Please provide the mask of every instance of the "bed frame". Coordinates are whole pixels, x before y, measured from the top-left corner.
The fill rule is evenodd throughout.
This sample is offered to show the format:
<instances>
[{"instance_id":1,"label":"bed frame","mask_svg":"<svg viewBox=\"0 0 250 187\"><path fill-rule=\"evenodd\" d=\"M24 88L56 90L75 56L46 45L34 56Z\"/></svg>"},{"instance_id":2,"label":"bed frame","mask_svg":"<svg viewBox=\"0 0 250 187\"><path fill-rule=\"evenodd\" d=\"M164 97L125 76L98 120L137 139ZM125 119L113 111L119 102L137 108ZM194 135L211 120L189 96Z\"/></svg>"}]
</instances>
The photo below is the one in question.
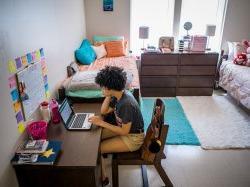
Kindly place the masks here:
<instances>
[{"instance_id":1,"label":"bed frame","mask_svg":"<svg viewBox=\"0 0 250 187\"><path fill-rule=\"evenodd\" d=\"M104 96L103 98L84 98L74 97L70 97L66 96L66 91L64 87L62 85L58 90L59 99L61 102L64 98L68 97L66 98L71 101L73 103L85 103L102 102L104 100ZM138 88L134 88L133 92L133 96L134 96L136 100L139 104L140 106L140 89ZM76 72L71 66L67 66L67 76L69 77L73 76Z\"/></svg>"}]
</instances>

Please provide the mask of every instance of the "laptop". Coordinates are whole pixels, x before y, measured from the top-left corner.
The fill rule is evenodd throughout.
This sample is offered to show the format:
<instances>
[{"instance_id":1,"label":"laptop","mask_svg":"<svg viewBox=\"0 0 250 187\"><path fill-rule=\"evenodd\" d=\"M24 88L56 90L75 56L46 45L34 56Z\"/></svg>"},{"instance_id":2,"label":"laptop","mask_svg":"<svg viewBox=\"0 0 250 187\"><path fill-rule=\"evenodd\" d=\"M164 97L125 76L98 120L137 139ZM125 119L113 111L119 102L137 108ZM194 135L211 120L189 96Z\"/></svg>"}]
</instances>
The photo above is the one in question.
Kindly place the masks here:
<instances>
[{"instance_id":1,"label":"laptop","mask_svg":"<svg viewBox=\"0 0 250 187\"><path fill-rule=\"evenodd\" d=\"M74 113L74 112L67 99L65 98L59 109L59 114L60 112L61 117L66 129L69 130L90 130L92 125L88 120L89 117L94 116L94 113Z\"/></svg>"}]
</instances>

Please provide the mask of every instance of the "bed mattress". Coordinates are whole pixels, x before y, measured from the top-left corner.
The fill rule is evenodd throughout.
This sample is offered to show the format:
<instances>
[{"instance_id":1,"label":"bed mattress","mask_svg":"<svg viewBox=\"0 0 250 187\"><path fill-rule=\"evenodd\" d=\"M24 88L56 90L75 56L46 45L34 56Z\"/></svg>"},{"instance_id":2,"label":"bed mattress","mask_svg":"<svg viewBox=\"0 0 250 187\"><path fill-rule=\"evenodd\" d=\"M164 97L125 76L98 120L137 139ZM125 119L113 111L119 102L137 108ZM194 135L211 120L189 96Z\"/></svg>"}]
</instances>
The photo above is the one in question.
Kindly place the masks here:
<instances>
[{"instance_id":1,"label":"bed mattress","mask_svg":"<svg viewBox=\"0 0 250 187\"><path fill-rule=\"evenodd\" d=\"M232 62L232 60L226 60L228 61L223 61L220 68L220 75L219 86L220 86L224 89L233 97L239 102L247 108L250 109L250 67L237 65Z\"/></svg>"},{"instance_id":2,"label":"bed mattress","mask_svg":"<svg viewBox=\"0 0 250 187\"><path fill-rule=\"evenodd\" d=\"M129 72L128 76L131 80L127 88L130 89L139 88L139 76L135 57L129 56L124 56L122 57L118 57L104 58L97 60L90 65L87 65L79 66L79 70L82 72L96 72L102 69L106 66L114 66L119 67L124 69L124 71ZM66 89L66 95L72 97L93 98L97 98L101 96L102 96L102 94L100 88L95 88L94 89L95 85L90 86L88 82L81 81L77 82L72 81L72 77L68 78L64 81L64 86ZM131 77L130 75L132 75L132 79Z\"/></svg>"}]
</instances>

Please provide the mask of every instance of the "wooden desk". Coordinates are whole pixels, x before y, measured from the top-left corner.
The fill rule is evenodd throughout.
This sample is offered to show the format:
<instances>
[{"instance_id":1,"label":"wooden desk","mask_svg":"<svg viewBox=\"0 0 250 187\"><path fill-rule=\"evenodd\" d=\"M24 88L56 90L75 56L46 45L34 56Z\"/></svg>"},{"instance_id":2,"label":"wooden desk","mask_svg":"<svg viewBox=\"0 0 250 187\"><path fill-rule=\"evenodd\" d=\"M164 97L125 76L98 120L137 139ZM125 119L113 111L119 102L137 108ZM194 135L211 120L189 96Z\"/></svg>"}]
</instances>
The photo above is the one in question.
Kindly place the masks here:
<instances>
[{"instance_id":1,"label":"wooden desk","mask_svg":"<svg viewBox=\"0 0 250 187\"><path fill-rule=\"evenodd\" d=\"M93 125L91 131L67 131L62 123L56 125L52 124L49 125L48 136L49 140L62 140L62 149L61 153L58 158L57 162L53 166L47 165L16 165L14 166L18 180L20 186L53 187L64 187L74 187L78 186L89 187L101 186L100 182L101 180L101 173L99 147L101 135L101 129ZM100 111L100 104L76 104L73 109L77 112L95 112Z\"/></svg>"}]
</instances>

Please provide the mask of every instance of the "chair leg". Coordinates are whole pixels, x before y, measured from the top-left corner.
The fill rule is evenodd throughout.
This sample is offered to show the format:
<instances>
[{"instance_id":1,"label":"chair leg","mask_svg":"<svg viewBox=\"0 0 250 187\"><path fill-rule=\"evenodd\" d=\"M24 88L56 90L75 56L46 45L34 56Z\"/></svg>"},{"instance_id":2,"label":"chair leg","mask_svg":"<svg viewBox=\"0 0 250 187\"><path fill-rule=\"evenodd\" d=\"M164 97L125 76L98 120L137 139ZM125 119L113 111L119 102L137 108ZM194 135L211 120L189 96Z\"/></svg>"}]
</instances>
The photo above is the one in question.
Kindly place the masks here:
<instances>
[{"instance_id":1,"label":"chair leg","mask_svg":"<svg viewBox=\"0 0 250 187\"><path fill-rule=\"evenodd\" d=\"M112 160L112 186L114 187L118 187L119 185L119 179L118 176L119 178L118 169L118 164L116 159L114 157Z\"/></svg>"},{"instance_id":2,"label":"chair leg","mask_svg":"<svg viewBox=\"0 0 250 187\"><path fill-rule=\"evenodd\" d=\"M157 162L155 163L154 164L154 165L156 169L164 183L165 183L166 187L173 187L173 185L169 178L164 170L161 165L161 162Z\"/></svg>"},{"instance_id":3,"label":"chair leg","mask_svg":"<svg viewBox=\"0 0 250 187\"><path fill-rule=\"evenodd\" d=\"M166 156L164 152L162 154L162 159L166 159Z\"/></svg>"},{"instance_id":4,"label":"chair leg","mask_svg":"<svg viewBox=\"0 0 250 187\"><path fill-rule=\"evenodd\" d=\"M141 169L143 182L143 187L148 187L149 186L148 183L147 170L146 165L141 165Z\"/></svg>"}]
</instances>

